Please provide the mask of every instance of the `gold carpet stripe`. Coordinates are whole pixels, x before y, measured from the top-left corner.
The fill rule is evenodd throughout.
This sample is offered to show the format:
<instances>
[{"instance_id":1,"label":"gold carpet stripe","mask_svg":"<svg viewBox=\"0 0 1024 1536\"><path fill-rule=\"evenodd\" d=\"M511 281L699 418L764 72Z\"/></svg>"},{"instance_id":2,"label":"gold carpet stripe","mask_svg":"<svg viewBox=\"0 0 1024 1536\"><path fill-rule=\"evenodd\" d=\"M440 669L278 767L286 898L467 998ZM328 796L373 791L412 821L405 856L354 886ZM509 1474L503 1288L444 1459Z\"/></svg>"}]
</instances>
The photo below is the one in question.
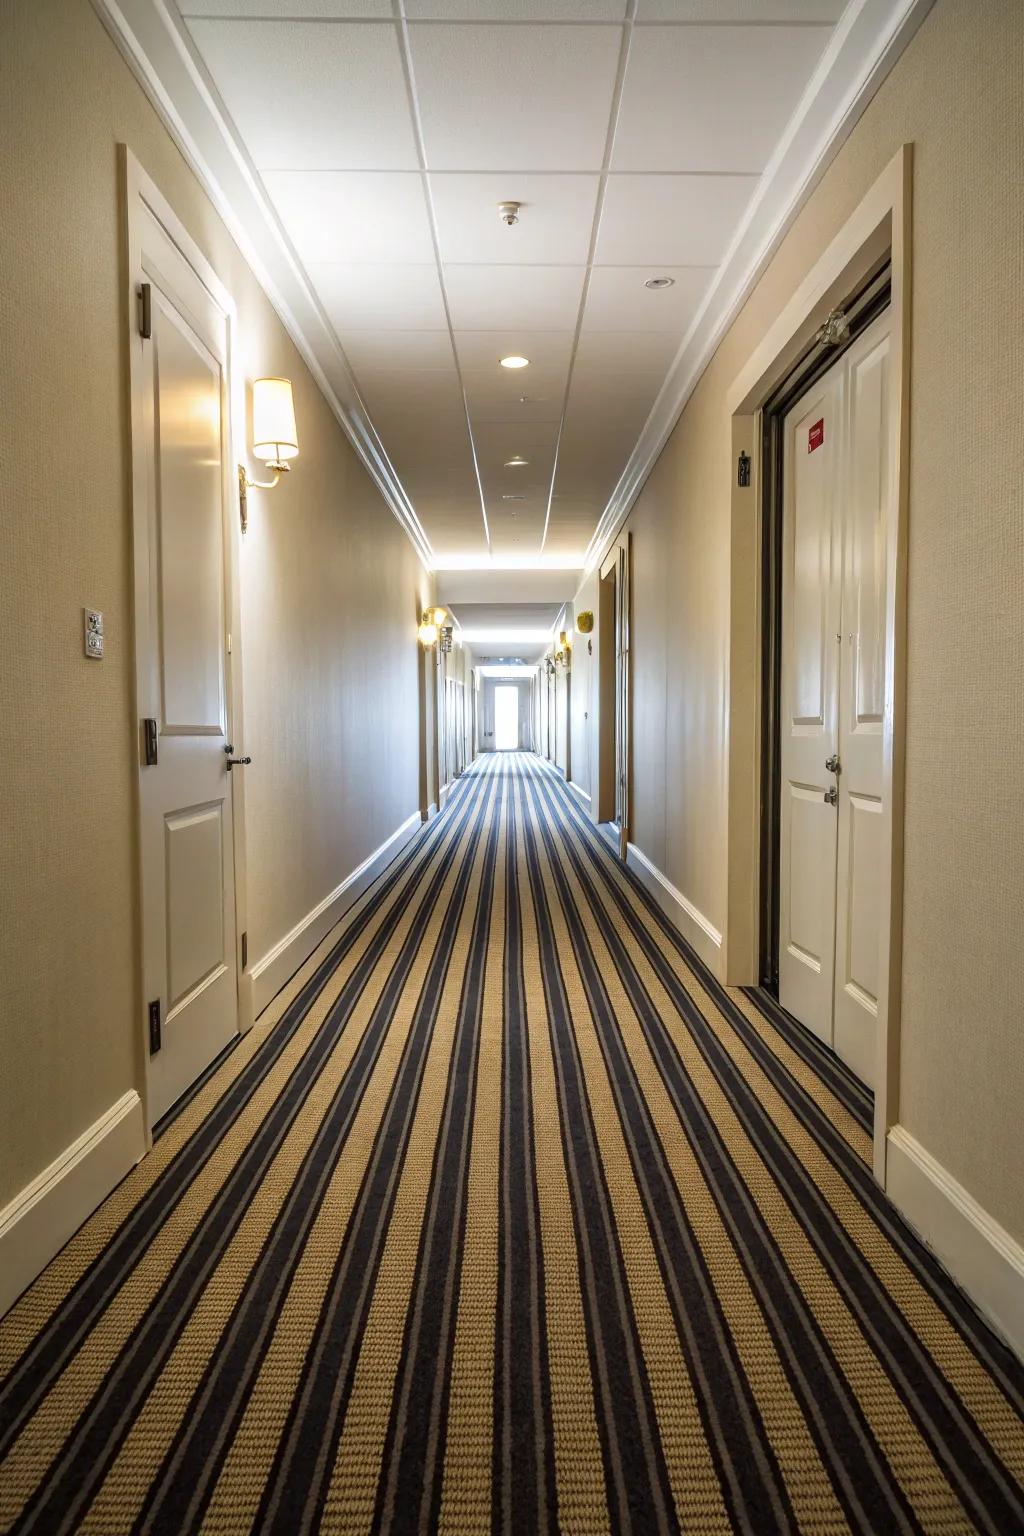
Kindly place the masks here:
<instances>
[{"instance_id":1,"label":"gold carpet stripe","mask_svg":"<svg viewBox=\"0 0 1024 1536\"><path fill-rule=\"evenodd\" d=\"M547 1335L559 1531L591 1536L610 1531L608 1500L595 1410L571 1203L561 1140L560 1113L542 980L537 920L526 871L522 826L524 807L521 783L516 786L517 820L516 854L522 915L524 994L531 1057L535 1150L543 1256Z\"/></svg>"},{"instance_id":2,"label":"gold carpet stripe","mask_svg":"<svg viewBox=\"0 0 1024 1536\"><path fill-rule=\"evenodd\" d=\"M0 1521L17 1511L39 1482L67 1434L100 1385L113 1360L160 1293L173 1266L279 1096L292 1071L311 1044L344 980L337 976L313 1006L303 1024L248 1105L243 1117L244 1134L237 1134L238 1127L225 1138L156 1235L143 1262L134 1267L27 1425L6 1459L0 1495ZM389 973L401 942L415 918L415 907L404 914L396 934L378 964L363 996L378 993ZM333 1086L357 1043L354 1031L344 1030L332 1061L318 1083ZM288 1137L308 1145L319 1121L316 1104L306 1099ZM352 969L347 963L342 969L345 976Z\"/></svg>"},{"instance_id":3,"label":"gold carpet stripe","mask_svg":"<svg viewBox=\"0 0 1024 1536\"><path fill-rule=\"evenodd\" d=\"M122 1182L0 1322L0 1376L10 1370L95 1259L104 1251L119 1227L246 1068L285 1010L276 1006L261 1016L220 1068L159 1139L145 1159ZM286 1052L287 1068L280 1061L273 1070L274 1083L281 1084L299 1059L349 977L384 922L401 900L419 862L416 858L383 903L341 966L316 1000ZM431 868L455 833L450 827L429 857ZM335 942L359 914L354 907L343 919L336 932ZM235 1162L247 1143L233 1142ZM297 993L302 983L295 977L287 990ZM271 1101L279 1095L277 1086L269 1096Z\"/></svg>"},{"instance_id":4,"label":"gold carpet stripe","mask_svg":"<svg viewBox=\"0 0 1024 1536\"><path fill-rule=\"evenodd\" d=\"M623 1255L632 1306L677 1512L684 1528L710 1533L732 1529L702 1423L693 1386L659 1268L619 1114L546 851L538 829L538 856L594 1127Z\"/></svg>"},{"instance_id":5,"label":"gold carpet stripe","mask_svg":"<svg viewBox=\"0 0 1024 1536\"><path fill-rule=\"evenodd\" d=\"M943 1375L959 1395L999 1455L1018 1478L1024 1477L1024 1443L1019 1418L996 1382L878 1224L870 1210L862 1204L815 1138L803 1127L708 992L663 938L631 890L630 899L674 972L749 1083L777 1129L795 1151L829 1205L904 1316L911 1331L919 1336ZM601 898L625 941L626 937L621 918L601 888ZM666 998L667 1017L676 1031L683 1029L673 1006ZM811 1094L824 1107L833 1095ZM618 870L615 877L626 890Z\"/></svg>"},{"instance_id":6,"label":"gold carpet stripe","mask_svg":"<svg viewBox=\"0 0 1024 1536\"><path fill-rule=\"evenodd\" d=\"M451 1380L439 1526L447 1532L476 1536L490 1528L494 1415L494 1385L498 1265L499 1179L502 1091L507 835L504 815L499 840L486 964L467 1198L467 1213Z\"/></svg>"},{"instance_id":7,"label":"gold carpet stripe","mask_svg":"<svg viewBox=\"0 0 1024 1536\"><path fill-rule=\"evenodd\" d=\"M794 1216L739 1120L634 939L620 928L620 936L694 1083L742 1176L752 1198L773 1232L794 1282L806 1298L898 1480L928 1530L929 1518L947 1518L957 1498L882 1366L865 1343L861 1329L812 1248L798 1219ZM598 893L602 902L608 900L604 892Z\"/></svg>"},{"instance_id":8,"label":"gold carpet stripe","mask_svg":"<svg viewBox=\"0 0 1024 1536\"><path fill-rule=\"evenodd\" d=\"M307 1351L365 1173L375 1149L383 1115L422 988L461 867L461 858L456 859L434 904L431 919L397 1005L396 1012L364 1098L293 1277L280 1316L234 1440L226 1458L204 1522L204 1529L229 1533L248 1526L255 1516L291 1403L305 1372ZM398 957L400 945L389 946L381 978L382 986ZM485 813L482 800L466 834ZM407 916L411 924L420 906L413 906Z\"/></svg>"},{"instance_id":9,"label":"gold carpet stripe","mask_svg":"<svg viewBox=\"0 0 1024 1536\"><path fill-rule=\"evenodd\" d=\"M620 1033L664 1150L665 1158L702 1252L751 1389L782 1470L801 1527L823 1532L845 1532L848 1524L829 1482L807 1474L820 1465L820 1457L739 1259L693 1151L681 1131L680 1122L610 954L599 931L589 901L563 851L558 859L568 882L578 918L602 976ZM659 1406L659 1423L674 1486L695 1494L693 1466L683 1463L662 1420ZM686 1414L674 1411L673 1433L689 1447L696 1432L704 1440L692 1387L687 1379ZM600 1074L590 1096L598 1127L617 1121L618 1113L606 1075ZM708 1511L688 1509L675 1493L684 1528L713 1530ZM663 1388L663 1399L671 1413L681 1398L672 1376L678 1368L673 1360ZM675 1332L671 1313L651 1331L655 1342ZM655 1261L653 1251L639 1262L637 1283L644 1284ZM706 1477L709 1452L704 1441L699 1469ZM588 1041L588 1058L599 1061L599 1045ZM578 1039L584 1039L582 1021L574 1018ZM560 912L555 926L565 929ZM649 1371L652 1361L645 1347Z\"/></svg>"},{"instance_id":10,"label":"gold carpet stripe","mask_svg":"<svg viewBox=\"0 0 1024 1536\"><path fill-rule=\"evenodd\" d=\"M434 1153L444 1110L448 1075L486 848L481 838L430 1045L404 1166L400 1177L366 1325L359 1344L355 1376L323 1512L322 1527L354 1536L371 1528L381 1474L382 1458L414 1281L425 1212L430 1192Z\"/></svg>"}]
</instances>

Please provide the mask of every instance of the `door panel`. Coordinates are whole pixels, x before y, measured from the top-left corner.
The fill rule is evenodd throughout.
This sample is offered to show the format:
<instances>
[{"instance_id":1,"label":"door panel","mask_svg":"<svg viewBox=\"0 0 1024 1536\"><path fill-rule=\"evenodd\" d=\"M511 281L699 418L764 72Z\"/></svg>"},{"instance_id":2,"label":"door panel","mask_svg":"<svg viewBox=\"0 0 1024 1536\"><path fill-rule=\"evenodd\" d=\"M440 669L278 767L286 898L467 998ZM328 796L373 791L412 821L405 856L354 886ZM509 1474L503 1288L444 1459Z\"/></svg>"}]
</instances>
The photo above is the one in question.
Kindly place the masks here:
<instances>
[{"instance_id":1,"label":"door panel","mask_svg":"<svg viewBox=\"0 0 1024 1536\"><path fill-rule=\"evenodd\" d=\"M841 461L842 375L832 372L792 410L785 421L781 742L779 998L784 1006L824 1040L831 1044L835 945L836 813L825 797L834 780L824 764L836 750L839 584L832 537L836 482Z\"/></svg>"},{"instance_id":2,"label":"door panel","mask_svg":"<svg viewBox=\"0 0 1024 1536\"><path fill-rule=\"evenodd\" d=\"M227 347L227 316L162 225L147 212L143 221L136 279L151 285L152 337L132 339L133 451L146 465L135 477L138 713L158 721L157 763L140 767L143 964L146 1009L159 1002L163 1042L148 1062L149 1123L159 1119L238 1031L232 784L226 760L229 684L226 624L227 520L229 513Z\"/></svg>"},{"instance_id":3,"label":"door panel","mask_svg":"<svg viewBox=\"0 0 1024 1536\"><path fill-rule=\"evenodd\" d=\"M842 645L839 738L839 858L837 893L837 940L834 1041L837 1052L870 1087L874 1082L880 938L877 919L881 882L882 724L884 701L885 538L890 512L892 449L889 439L889 315L884 313L850 348L844 360L848 377L846 434L849 448L842 523Z\"/></svg>"}]
</instances>

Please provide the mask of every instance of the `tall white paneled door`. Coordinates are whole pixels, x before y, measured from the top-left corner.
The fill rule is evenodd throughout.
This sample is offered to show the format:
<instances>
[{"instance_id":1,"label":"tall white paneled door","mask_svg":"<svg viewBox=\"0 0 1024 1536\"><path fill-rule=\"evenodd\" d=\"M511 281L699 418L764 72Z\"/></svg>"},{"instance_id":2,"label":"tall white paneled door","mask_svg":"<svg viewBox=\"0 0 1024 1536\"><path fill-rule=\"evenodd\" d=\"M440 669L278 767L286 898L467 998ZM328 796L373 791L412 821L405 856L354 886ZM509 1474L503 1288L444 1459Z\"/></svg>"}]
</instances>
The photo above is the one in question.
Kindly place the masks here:
<instances>
[{"instance_id":1,"label":"tall white paneled door","mask_svg":"<svg viewBox=\"0 0 1024 1536\"><path fill-rule=\"evenodd\" d=\"M231 632L238 633L234 573L229 371L230 305L203 261L142 174L129 162L127 174L131 276L130 316L136 673L139 726L139 839L141 866L142 1016L150 1126L171 1107L239 1031L239 924L237 920L235 854L243 758L232 696Z\"/></svg>"},{"instance_id":2,"label":"tall white paneled door","mask_svg":"<svg viewBox=\"0 0 1024 1536\"><path fill-rule=\"evenodd\" d=\"M888 309L864 331L785 417L782 601L779 1002L828 1044L869 1085L873 1085L880 976L879 912L882 906L883 714L885 691L885 566L894 446L890 439L890 322Z\"/></svg>"}]
</instances>

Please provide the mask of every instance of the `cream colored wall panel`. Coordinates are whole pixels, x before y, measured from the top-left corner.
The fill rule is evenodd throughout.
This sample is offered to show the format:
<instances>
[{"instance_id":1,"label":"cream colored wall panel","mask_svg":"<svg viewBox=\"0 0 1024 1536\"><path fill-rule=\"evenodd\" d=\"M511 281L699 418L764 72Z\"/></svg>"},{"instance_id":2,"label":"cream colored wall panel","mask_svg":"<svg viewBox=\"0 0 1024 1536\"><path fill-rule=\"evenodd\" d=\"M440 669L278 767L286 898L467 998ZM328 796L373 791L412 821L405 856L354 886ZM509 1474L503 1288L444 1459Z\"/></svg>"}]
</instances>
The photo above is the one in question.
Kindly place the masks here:
<instances>
[{"instance_id":1,"label":"cream colored wall panel","mask_svg":"<svg viewBox=\"0 0 1024 1536\"><path fill-rule=\"evenodd\" d=\"M255 164L261 171L276 169L416 169L418 163L396 32L394 26L303 21L292 25L270 20L193 19L187 24L214 81L244 139Z\"/></svg>"}]
</instances>

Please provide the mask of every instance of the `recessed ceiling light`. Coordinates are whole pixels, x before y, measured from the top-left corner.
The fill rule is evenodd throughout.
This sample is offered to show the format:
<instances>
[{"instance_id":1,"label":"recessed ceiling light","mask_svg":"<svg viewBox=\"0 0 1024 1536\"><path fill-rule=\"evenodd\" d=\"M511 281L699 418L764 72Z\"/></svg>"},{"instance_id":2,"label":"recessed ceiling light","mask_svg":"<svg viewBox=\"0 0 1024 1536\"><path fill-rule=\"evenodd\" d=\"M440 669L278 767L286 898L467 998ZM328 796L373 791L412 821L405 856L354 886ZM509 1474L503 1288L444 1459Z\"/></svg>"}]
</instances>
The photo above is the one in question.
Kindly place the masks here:
<instances>
[{"instance_id":1,"label":"recessed ceiling light","mask_svg":"<svg viewBox=\"0 0 1024 1536\"><path fill-rule=\"evenodd\" d=\"M530 462L517 453L514 457L504 463L504 467L527 467Z\"/></svg>"},{"instance_id":2,"label":"recessed ceiling light","mask_svg":"<svg viewBox=\"0 0 1024 1536\"><path fill-rule=\"evenodd\" d=\"M526 499L524 495L520 494L502 494L501 499L504 501L522 501Z\"/></svg>"},{"instance_id":3,"label":"recessed ceiling light","mask_svg":"<svg viewBox=\"0 0 1024 1536\"><path fill-rule=\"evenodd\" d=\"M500 359L500 365L505 368L510 369L518 369L523 368L529 365L529 359L518 355L511 355Z\"/></svg>"},{"instance_id":4,"label":"recessed ceiling light","mask_svg":"<svg viewBox=\"0 0 1024 1536\"><path fill-rule=\"evenodd\" d=\"M649 289L656 290L666 288L674 285L675 279L668 276L661 276L648 279L645 283L645 287Z\"/></svg>"}]
</instances>

